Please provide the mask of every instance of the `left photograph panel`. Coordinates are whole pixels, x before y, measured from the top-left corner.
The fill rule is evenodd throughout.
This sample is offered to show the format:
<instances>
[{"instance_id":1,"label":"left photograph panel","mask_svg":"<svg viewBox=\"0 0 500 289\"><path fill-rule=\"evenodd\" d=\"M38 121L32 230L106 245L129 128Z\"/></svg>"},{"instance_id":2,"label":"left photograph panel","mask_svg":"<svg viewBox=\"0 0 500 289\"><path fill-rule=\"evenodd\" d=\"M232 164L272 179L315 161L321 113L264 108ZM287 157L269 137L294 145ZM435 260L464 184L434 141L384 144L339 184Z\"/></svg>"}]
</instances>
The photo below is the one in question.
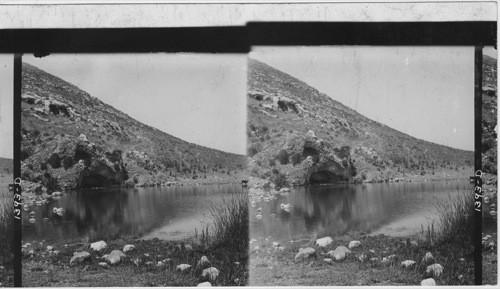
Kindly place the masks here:
<instances>
[{"instance_id":1,"label":"left photograph panel","mask_svg":"<svg viewBox=\"0 0 500 289\"><path fill-rule=\"evenodd\" d=\"M13 69L14 59L14 55L4 54L0 54L0 130L0 228L0 287L12 287L13 283L14 267L13 263L14 259L13 248L13 234L14 220L13 193L12 188L8 185L13 183L13 107L13 79L14 73Z\"/></svg>"},{"instance_id":2,"label":"left photograph panel","mask_svg":"<svg viewBox=\"0 0 500 289\"><path fill-rule=\"evenodd\" d=\"M23 287L115 286L235 286L246 285L248 253L248 198L244 187L246 175L246 54L157 54L55 54L40 58L25 54L22 59L21 172L23 183Z\"/></svg>"}]
</instances>

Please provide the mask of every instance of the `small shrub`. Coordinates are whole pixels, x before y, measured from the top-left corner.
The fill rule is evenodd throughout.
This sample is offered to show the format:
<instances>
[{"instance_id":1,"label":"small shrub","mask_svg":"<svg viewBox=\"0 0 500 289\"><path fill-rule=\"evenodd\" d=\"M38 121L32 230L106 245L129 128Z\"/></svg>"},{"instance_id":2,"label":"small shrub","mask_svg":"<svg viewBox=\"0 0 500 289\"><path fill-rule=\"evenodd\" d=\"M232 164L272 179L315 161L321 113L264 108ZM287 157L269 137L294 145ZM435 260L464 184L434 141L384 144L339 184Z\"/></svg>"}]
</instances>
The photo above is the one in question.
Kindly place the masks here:
<instances>
[{"instance_id":1,"label":"small shrub","mask_svg":"<svg viewBox=\"0 0 500 289\"><path fill-rule=\"evenodd\" d=\"M276 165L275 160L273 159L269 159L269 166L272 167Z\"/></svg>"},{"instance_id":2,"label":"small shrub","mask_svg":"<svg viewBox=\"0 0 500 289\"><path fill-rule=\"evenodd\" d=\"M64 157L62 161L62 166L63 164L64 169L66 169L70 168L73 164L73 159L71 157L65 156L67 157Z\"/></svg>"},{"instance_id":3,"label":"small shrub","mask_svg":"<svg viewBox=\"0 0 500 289\"><path fill-rule=\"evenodd\" d=\"M289 163L289 156L288 152L284 149L281 149L278 154L277 156L277 160L283 165L285 165Z\"/></svg>"},{"instance_id":4,"label":"small shrub","mask_svg":"<svg viewBox=\"0 0 500 289\"><path fill-rule=\"evenodd\" d=\"M250 146L250 148L248 150L248 156L251 157L255 156L258 152L258 150L256 146Z\"/></svg>"},{"instance_id":5,"label":"small shrub","mask_svg":"<svg viewBox=\"0 0 500 289\"><path fill-rule=\"evenodd\" d=\"M280 188L288 186L288 182L285 175L281 173L279 173L274 175L274 179L273 182L275 183L275 187L276 189L280 189Z\"/></svg>"},{"instance_id":6,"label":"small shrub","mask_svg":"<svg viewBox=\"0 0 500 289\"><path fill-rule=\"evenodd\" d=\"M299 163L300 163L301 159L301 155L297 153L296 153L292 155L291 160L291 161L294 166Z\"/></svg>"},{"instance_id":7,"label":"small shrub","mask_svg":"<svg viewBox=\"0 0 500 289\"><path fill-rule=\"evenodd\" d=\"M61 161L60 157L58 153L53 153L49 158L47 161L47 163L51 165L52 168L60 168L61 166Z\"/></svg>"},{"instance_id":8,"label":"small shrub","mask_svg":"<svg viewBox=\"0 0 500 289\"><path fill-rule=\"evenodd\" d=\"M47 163L41 163L40 166L40 170L44 170L42 171L47 170Z\"/></svg>"}]
</instances>

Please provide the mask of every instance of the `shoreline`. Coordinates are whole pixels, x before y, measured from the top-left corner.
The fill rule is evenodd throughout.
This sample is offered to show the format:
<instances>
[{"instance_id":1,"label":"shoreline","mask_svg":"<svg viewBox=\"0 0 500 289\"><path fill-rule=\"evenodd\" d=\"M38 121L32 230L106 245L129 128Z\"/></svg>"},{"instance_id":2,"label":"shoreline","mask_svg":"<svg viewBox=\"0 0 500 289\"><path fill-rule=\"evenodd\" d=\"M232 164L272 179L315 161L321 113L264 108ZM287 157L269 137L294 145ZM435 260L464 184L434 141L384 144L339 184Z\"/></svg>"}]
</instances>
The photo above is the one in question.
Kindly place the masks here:
<instances>
[{"instance_id":1,"label":"shoreline","mask_svg":"<svg viewBox=\"0 0 500 289\"><path fill-rule=\"evenodd\" d=\"M423 279L433 277L438 285L454 284L459 285L473 284L473 275L467 272L474 266L472 258L465 256L450 256L440 248L427 243L419 238L411 237L392 237L381 234L376 236L364 235L347 235L332 237L332 242L325 247L318 246L314 240L300 240L296 242L278 242L271 238L252 239L250 265L250 286L329 286L400 285L419 285ZM421 261L426 252L431 252L436 262L444 266L443 276L437 277L425 272L428 262ZM360 241L359 247L351 248L351 254L347 255L344 260L334 261L327 253L339 246L348 247L351 241ZM294 259L301 248L312 248L316 251L311 257L300 259ZM400 264L406 260L411 260L417 262L410 268L405 268ZM449 257L458 263L458 269L451 271ZM459 275L463 275L461 279L457 279Z\"/></svg>"}]
</instances>

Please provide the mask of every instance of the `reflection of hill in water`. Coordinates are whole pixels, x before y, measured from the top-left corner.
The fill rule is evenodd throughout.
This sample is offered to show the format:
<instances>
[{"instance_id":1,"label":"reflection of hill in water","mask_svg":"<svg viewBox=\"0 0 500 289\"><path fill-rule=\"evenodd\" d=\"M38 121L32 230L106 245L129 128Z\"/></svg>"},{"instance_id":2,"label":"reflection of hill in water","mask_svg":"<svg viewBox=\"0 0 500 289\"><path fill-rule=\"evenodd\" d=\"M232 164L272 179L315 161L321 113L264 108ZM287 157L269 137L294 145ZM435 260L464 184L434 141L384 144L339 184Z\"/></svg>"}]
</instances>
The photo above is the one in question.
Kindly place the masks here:
<instances>
[{"instance_id":1,"label":"reflection of hill in water","mask_svg":"<svg viewBox=\"0 0 500 289\"><path fill-rule=\"evenodd\" d=\"M40 208L36 213L35 217L37 221L34 225L25 221L25 228L23 234L25 240L32 238L66 240L82 240L115 239L121 236L143 234L172 222L182 222L187 219L197 218L201 220L208 216L211 203L219 202L222 197L229 197L236 192L241 192L241 186L195 186L189 187L116 189L71 192L67 194L60 200ZM64 207L66 211L64 218L57 218L52 212L53 207ZM47 223L42 221L46 216L51 220ZM194 231L194 228L187 227L184 229Z\"/></svg>"},{"instance_id":2,"label":"reflection of hill in water","mask_svg":"<svg viewBox=\"0 0 500 289\"><path fill-rule=\"evenodd\" d=\"M271 236L283 239L295 238L317 234L320 237L326 235L336 236L351 233L371 232L390 222L412 215L432 215L435 210L435 199L447 200L449 194L469 187L466 182L434 182L430 183L404 183L349 185L326 186L295 188L293 192L268 203L260 203L251 210L251 237L262 236ZM280 203L289 203L293 206L290 214L280 210ZM255 220L256 210L260 205L263 210L263 220ZM273 213L276 217L270 217Z\"/></svg>"}]
</instances>

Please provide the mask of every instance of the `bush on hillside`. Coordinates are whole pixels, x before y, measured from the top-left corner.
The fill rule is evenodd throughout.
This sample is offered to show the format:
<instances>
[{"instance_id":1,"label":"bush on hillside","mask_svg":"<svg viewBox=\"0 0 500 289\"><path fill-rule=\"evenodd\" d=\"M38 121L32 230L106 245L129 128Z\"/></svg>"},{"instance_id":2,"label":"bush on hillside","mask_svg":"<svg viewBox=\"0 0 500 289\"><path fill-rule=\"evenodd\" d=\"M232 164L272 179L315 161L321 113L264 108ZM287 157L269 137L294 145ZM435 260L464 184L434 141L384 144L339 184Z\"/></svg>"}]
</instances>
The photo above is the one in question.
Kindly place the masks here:
<instances>
[{"instance_id":1,"label":"bush on hillside","mask_svg":"<svg viewBox=\"0 0 500 289\"><path fill-rule=\"evenodd\" d=\"M281 149L276 157L279 162L283 165L285 165L289 163L289 156L288 152L284 149Z\"/></svg>"},{"instance_id":2,"label":"bush on hillside","mask_svg":"<svg viewBox=\"0 0 500 289\"><path fill-rule=\"evenodd\" d=\"M47 161L47 163L51 165L52 168L60 168L61 166L61 159L58 153L53 153L49 158Z\"/></svg>"}]
</instances>

